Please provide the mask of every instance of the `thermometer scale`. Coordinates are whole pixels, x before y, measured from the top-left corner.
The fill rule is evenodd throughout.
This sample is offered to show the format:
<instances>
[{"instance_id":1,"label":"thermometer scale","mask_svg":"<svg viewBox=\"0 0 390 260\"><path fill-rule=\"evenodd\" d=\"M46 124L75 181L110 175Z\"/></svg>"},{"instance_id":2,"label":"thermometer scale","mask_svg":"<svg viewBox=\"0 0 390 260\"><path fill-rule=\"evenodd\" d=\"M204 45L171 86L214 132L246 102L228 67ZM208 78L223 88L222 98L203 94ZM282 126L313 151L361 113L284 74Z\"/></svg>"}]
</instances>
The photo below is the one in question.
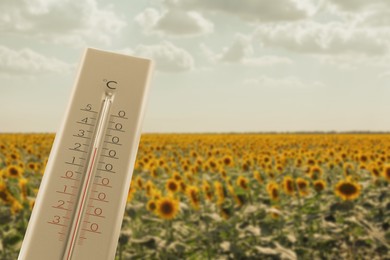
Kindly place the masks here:
<instances>
[{"instance_id":1,"label":"thermometer scale","mask_svg":"<svg viewBox=\"0 0 390 260\"><path fill-rule=\"evenodd\" d=\"M151 64L150 60L88 48L85 52L78 76L65 117L59 132L57 133L32 213L18 259L35 260L49 259L54 260L114 259L124 213L126 201L140 137L140 131L146 100Z\"/></svg>"}]
</instances>

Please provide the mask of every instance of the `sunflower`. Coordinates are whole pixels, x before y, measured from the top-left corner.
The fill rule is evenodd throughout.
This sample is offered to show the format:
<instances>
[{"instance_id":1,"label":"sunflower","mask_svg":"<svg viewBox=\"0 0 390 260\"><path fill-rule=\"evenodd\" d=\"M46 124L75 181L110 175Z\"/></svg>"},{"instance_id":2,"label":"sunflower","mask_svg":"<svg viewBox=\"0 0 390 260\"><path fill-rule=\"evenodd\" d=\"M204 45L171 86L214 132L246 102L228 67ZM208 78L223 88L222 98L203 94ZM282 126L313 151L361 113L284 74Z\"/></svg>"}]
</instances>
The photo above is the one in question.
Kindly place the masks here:
<instances>
[{"instance_id":1,"label":"sunflower","mask_svg":"<svg viewBox=\"0 0 390 260\"><path fill-rule=\"evenodd\" d=\"M221 168L219 171L223 179L226 179L227 177L227 173L224 168Z\"/></svg>"},{"instance_id":2,"label":"sunflower","mask_svg":"<svg viewBox=\"0 0 390 260\"><path fill-rule=\"evenodd\" d=\"M157 206L156 201L154 200L149 200L146 206L147 210L152 211L150 212L154 212L156 210Z\"/></svg>"},{"instance_id":3,"label":"sunflower","mask_svg":"<svg viewBox=\"0 0 390 260\"><path fill-rule=\"evenodd\" d=\"M390 182L390 165L388 164L383 167L382 175L386 180Z\"/></svg>"},{"instance_id":4,"label":"sunflower","mask_svg":"<svg viewBox=\"0 0 390 260\"><path fill-rule=\"evenodd\" d=\"M282 173L284 169L284 166L283 165L279 163L279 165L278 163L275 167L275 169L278 173Z\"/></svg>"},{"instance_id":5,"label":"sunflower","mask_svg":"<svg viewBox=\"0 0 390 260\"><path fill-rule=\"evenodd\" d=\"M37 164L33 163L35 162L30 162L27 164L27 168L32 171L35 172L38 168L37 169Z\"/></svg>"},{"instance_id":6,"label":"sunflower","mask_svg":"<svg viewBox=\"0 0 390 260\"><path fill-rule=\"evenodd\" d=\"M239 176L236 181L237 185L242 188L242 189L247 190L249 189L248 184L248 179L242 176Z\"/></svg>"},{"instance_id":7,"label":"sunflower","mask_svg":"<svg viewBox=\"0 0 390 260\"><path fill-rule=\"evenodd\" d=\"M354 182L349 179L345 180L343 180L339 181L336 185L335 190L336 195L343 199L344 200L353 200L359 197L361 190L361 185L358 184Z\"/></svg>"},{"instance_id":8,"label":"sunflower","mask_svg":"<svg viewBox=\"0 0 390 260\"><path fill-rule=\"evenodd\" d=\"M257 181L259 184L263 184L263 179L259 171L257 171L257 170L253 172L254 177Z\"/></svg>"},{"instance_id":9,"label":"sunflower","mask_svg":"<svg viewBox=\"0 0 390 260\"><path fill-rule=\"evenodd\" d=\"M11 165L7 167L5 171L7 176L11 178L17 178L21 177L23 171L22 168L16 165Z\"/></svg>"},{"instance_id":10,"label":"sunflower","mask_svg":"<svg viewBox=\"0 0 390 260\"><path fill-rule=\"evenodd\" d=\"M153 189L152 195L152 199L156 200L160 200L158 199L162 198L162 194L160 190L156 189Z\"/></svg>"},{"instance_id":11,"label":"sunflower","mask_svg":"<svg viewBox=\"0 0 390 260\"><path fill-rule=\"evenodd\" d=\"M158 168L153 166L154 167L151 167L150 171L152 175L153 178L158 178L159 176L159 172Z\"/></svg>"},{"instance_id":12,"label":"sunflower","mask_svg":"<svg viewBox=\"0 0 390 260\"><path fill-rule=\"evenodd\" d=\"M192 150L190 153L191 157L196 158L198 155L196 151Z\"/></svg>"},{"instance_id":13,"label":"sunflower","mask_svg":"<svg viewBox=\"0 0 390 260\"><path fill-rule=\"evenodd\" d=\"M230 167L234 165L233 161L233 157L229 155L225 155L222 159L223 165L228 166L226 167Z\"/></svg>"},{"instance_id":14,"label":"sunflower","mask_svg":"<svg viewBox=\"0 0 390 260\"><path fill-rule=\"evenodd\" d=\"M243 194L235 194L234 192L233 197L235 201L239 207L243 206L246 202L246 196Z\"/></svg>"},{"instance_id":15,"label":"sunflower","mask_svg":"<svg viewBox=\"0 0 390 260\"><path fill-rule=\"evenodd\" d=\"M311 166L314 166L316 163L314 159L313 158L309 158L307 161L307 164Z\"/></svg>"},{"instance_id":16,"label":"sunflower","mask_svg":"<svg viewBox=\"0 0 390 260\"><path fill-rule=\"evenodd\" d=\"M283 180L283 188L286 194L289 195L293 195L294 193L295 188L294 187L294 182L292 177L290 176L285 176Z\"/></svg>"},{"instance_id":17,"label":"sunflower","mask_svg":"<svg viewBox=\"0 0 390 260\"><path fill-rule=\"evenodd\" d=\"M334 169L335 165L335 162L331 161L329 162L328 163L328 167L330 170Z\"/></svg>"},{"instance_id":18,"label":"sunflower","mask_svg":"<svg viewBox=\"0 0 390 260\"><path fill-rule=\"evenodd\" d=\"M226 195L226 191L223 186L219 181L215 181L214 184L215 191L217 199L217 204L222 204L224 201L227 194Z\"/></svg>"},{"instance_id":19,"label":"sunflower","mask_svg":"<svg viewBox=\"0 0 390 260\"><path fill-rule=\"evenodd\" d=\"M14 215L18 213L19 211L23 209L23 206L16 200L15 199L12 203L11 208L11 213Z\"/></svg>"},{"instance_id":20,"label":"sunflower","mask_svg":"<svg viewBox=\"0 0 390 260\"><path fill-rule=\"evenodd\" d=\"M279 193L278 189L279 187L277 183L275 182L271 182L267 184L267 191L272 200L276 200L275 201L279 199Z\"/></svg>"},{"instance_id":21,"label":"sunflower","mask_svg":"<svg viewBox=\"0 0 390 260\"><path fill-rule=\"evenodd\" d=\"M11 153L7 154L7 159L10 159L11 161L15 161L20 159L20 156L18 152L16 151L12 151Z\"/></svg>"},{"instance_id":22,"label":"sunflower","mask_svg":"<svg viewBox=\"0 0 390 260\"><path fill-rule=\"evenodd\" d=\"M8 192L7 187L5 183L1 182L0 183L0 201L3 201L5 203L10 203L13 198L9 191Z\"/></svg>"},{"instance_id":23,"label":"sunflower","mask_svg":"<svg viewBox=\"0 0 390 260\"><path fill-rule=\"evenodd\" d=\"M213 197L213 194L211 190L210 184L205 180L203 180L202 189L205 195L206 195L206 199L210 201L212 201Z\"/></svg>"},{"instance_id":24,"label":"sunflower","mask_svg":"<svg viewBox=\"0 0 390 260\"><path fill-rule=\"evenodd\" d=\"M174 193L176 193L179 189L180 188L178 182L173 179L169 179L166 183L166 188L169 192Z\"/></svg>"},{"instance_id":25,"label":"sunflower","mask_svg":"<svg viewBox=\"0 0 390 260\"><path fill-rule=\"evenodd\" d=\"M231 208L227 207L222 207L221 205L220 210L220 215L226 220L230 218L233 214L233 210Z\"/></svg>"},{"instance_id":26,"label":"sunflower","mask_svg":"<svg viewBox=\"0 0 390 260\"><path fill-rule=\"evenodd\" d=\"M316 180L321 178L323 172L321 168L317 165L316 165L312 167L311 167L309 175L311 179Z\"/></svg>"},{"instance_id":27,"label":"sunflower","mask_svg":"<svg viewBox=\"0 0 390 260\"><path fill-rule=\"evenodd\" d=\"M25 178L20 178L18 182L18 185L20 189L22 192L23 198L26 199L27 197L27 186L28 180Z\"/></svg>"},{"instance_id":28,"label":"sunflower","mask_svg":"<svg viewBox=\"0 0 390 260\"><path fill-rule=\"evenodd\" d=\"M305 196L308 195L309 192L308 187L309 184L308 181L302 178L297 178L296 180L296 184L298 188L299 193L301 196Z\"/></svg>"},{"instance_id":29,"label":"sunflower","mask_svg":"<svg viewBox=\"0 0 390 260\"><path fill-rule=\"evenodd\" d=\"M146 192L147 197L148 197L152 196L152 192L155 186L154 185L152 181L150 180L148 180L145 186Z\"/></svg>"},{"instance_id":30,"label":"sunflower","mask_svg":"<svg viewBox=\"0 0 390 260\"><path fill-rule=\"evenodd\" d=\"M324 180L316 180L315 182L314 180L313 186L315 190L319 193L323 191L326 187L326 184Z\"/></svg>"},{"instance_id":31,"label":"sunflower","mask_svg":"<svg viewBox=\"0 0 390 260\"><path fill-rule=\"evenodd\" d=\"M136 189L132 186L130 186L130 187L127 198L127 203L128 203L132 200L134 195L136 191Z\"/></svg>"},{"instance_id":32,"label":"sunflower","mask_svg":"<svg viewBox=\"0 0 390 260\"><path fill-rule=\"evenodd\" d=\"M350 163L345 163L343 169L344 167L344 175L347 176L351 175L354 171L355 169L354 165Z\"/></svg>"},{"instance_id":33,"label":"sunflower","mask_svg":"<svg viewBox=\"0 0 390 260\"><path fill-rule=\"evenodd\" d=\"M30 210L32 210L35 204L35 198L30 200L29 201L29 206Z\"/></svg>"},{"instance_id":34,"label":"sunflower","mask_svg":"<svg viewBox=\"0 0 390 260\"><path fill-rule=\"evenodd\" d=\"M193 183L194 181L193 173L189 171L187 171L186 173L185 171L185 176L190 183Z\"/></svg>"},{"instance_id":35,"label":"sunflower","mask_svg":"<svg viewBox=\"0 0 390 260\"><path fill-rule=\"evenodd\" d=\"M216 160L215 157L212 157L208 159L207 163L210 168L214 170L216 169L218 165Z\"/></svg>"},{"instance_id":36,"label":"sunflower","mask_svg":"<svg viewBox=\"0 0 390 260\"><path fill-rule=\"evenodd\" d=\"M141 177L139 175L136 179L136 183L139 189L142 190L144 185L143 186L143 181Z\"/></svg>"},{"instance_id":37,"label":"sunflower","mask_svg":"<svg viewBox=\"0 0 390 260\"><path fill-rule=\"evenodd\" d=\"M168 220L173 219L175 218L179 211L179 201L174 199L170 197L162 197L164 198L160 198L157 202L156 208L155 210L157 214L160 218Z\"/></svg>"},{"instance_id":38,"label":"sunflower","mask_svg":"<svg viewBox=\"0 0 390 260\"><path fill-rule=\"evenodd\" d=\"M199 202L200 204L199 195L199 189L195 186L188 186L186 191L187 195L190 200L192 207L197 210L199 209Z\"/></svg>"},{"instance_id":39,"label":"sunflower","mask_svg":"<svg viewBox=\"0 0 390 260\"><path fill-rule=\"evenodd\" d=\"M366 163L368 160L368 156L364 154L361 154L358 159L363 163Z\"/></svg>"},{"instance_id":40,"label":"sunflower","mask_svg":"<svg viewBox=\"0 0 390 260\"><path fill-rule=\"evenodd\" d=\"M371 163L369 168L370 172L374 177L374 178L378 178L381 174L380 170L379 169L376 165L375 163ZM390 173L390 165L387 167L389 171Z\"/></svg>"},{"instance_id":41,"label":"sunflower","mask_svg":"<svg viewBox=\"0 0 390 260\"><path fill-rule=\"evenodd\" d=\"M172 176L173 179L177 181L181 181L182 179L182 178L179 172L175 171Z\"/></svg>"},{"instance_id":42,"label":"sunflower","mask_svg":"<svg viewBox=\"0 0 390 260\"><path fill-rule=\"evenodd\" d=\"M274 174L273 170L270 169L266 171L267 174L269 178L274 179L275 178L275 174Z\"/></svg>"},{"instance_id":43,"label":"sunflower","mask_svg":"<svg viewBox=\"0 0 390 260\"><path fill-rule=\"evenodd\" d=\"M245 171L249 171L250 169L250 165L246 162L242 164L242 170Z\"/></svg>"}]
</instances>

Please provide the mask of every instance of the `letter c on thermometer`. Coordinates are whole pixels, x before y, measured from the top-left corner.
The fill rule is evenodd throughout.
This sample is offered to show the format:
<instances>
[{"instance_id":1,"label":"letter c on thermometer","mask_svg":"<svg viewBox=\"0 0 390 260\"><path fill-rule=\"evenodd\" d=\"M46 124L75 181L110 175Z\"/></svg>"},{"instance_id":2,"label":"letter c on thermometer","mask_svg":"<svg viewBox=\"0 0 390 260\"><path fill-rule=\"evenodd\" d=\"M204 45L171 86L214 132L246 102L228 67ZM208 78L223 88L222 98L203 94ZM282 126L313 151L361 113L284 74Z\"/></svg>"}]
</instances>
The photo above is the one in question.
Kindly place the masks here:
<instances>
[{"instance_id":1,"label":"letter c on thermometer","mask_svg":"<svg viewBox=\"0 0 390 260\"><path fill-rule=\"evenodd\" d=\"M112 89L116 89L116 85L119 84L115 81L108 81L106 84L107 88Z\"/></svg>"}]
</instances>

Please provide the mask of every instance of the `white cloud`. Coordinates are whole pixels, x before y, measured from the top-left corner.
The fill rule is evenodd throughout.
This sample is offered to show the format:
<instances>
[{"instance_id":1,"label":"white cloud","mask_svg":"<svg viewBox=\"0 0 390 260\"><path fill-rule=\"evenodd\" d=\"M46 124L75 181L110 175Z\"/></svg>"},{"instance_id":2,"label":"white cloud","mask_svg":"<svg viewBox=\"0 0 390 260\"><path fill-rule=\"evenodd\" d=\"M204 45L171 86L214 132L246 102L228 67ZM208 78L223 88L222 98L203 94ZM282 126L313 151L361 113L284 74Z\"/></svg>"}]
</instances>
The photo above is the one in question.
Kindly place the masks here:
<instances>
[{"instance_id":1,"label":"white cloud","mask_svg":"<svg viewBox=\"0 0 390 260\"><path fill-rule=\"evenodd\" d=\"M254 51L252 47L251 40L250 38L240 34L237 34L233 43L228 47L223 49L222 53L218 55L218 60L222 62L233 63L242 62L244 58L253 55Z\"/></svg>"},{"instance_id":2,"label":"white cloud","mask_svg":"<svg viewBox=\"0 0 390 260\"><path fill-rule=\"evenodd\" d=\"M311 2L312 1L298 0L243 0L239 1L235 0L212 0L214 1L206 0L165 0L164 3L170 8L181 8L185 10L197 10L209 12L218 12L236 16L244 20L252 22L260 22L291 21L303 19L307 17L315 11L315 8Z\"/></svg>"},{"instance_id":3,"label":"white cloud","mask_svg":"<svg viewBox=\"0 0 390 260\"><path fill-rule=\"evenodd\" d=\"M390 70L383 72L378 75L379 78L387 78L385 79L390 78Z\"/></svg>"},{"instance_id":4,"label":"white cloud","mask_svg":"<svg viewBox=\"0 0 390 260\"><path fill-rule=\"evenodd\" d=\"M280 64L293 64L293 62L291 59L284 57L277 56L271 55L266 55L259 57L247 58L243 60L243 64L251 66L268 66Z\"/></svg>"},{"instance_id":5,"label":"white cloud","mask_svg":"<svg viewBox=\"0 0 390 260\"><path fill-rule=\"evenodd\" d=\"M377 30L383 30L388 32L389 34L390 16L390 7L388 7L388 8L375 11L368 12L364 14L360 20L358 21L357 26L362 26L373 29L373 28Z\"/></svg>"},{"instance_id":6,"label":"white cloud","mask_svg":"<svg viewBox=\"0 0 390 260\"><path fill-rule=\"evenodd\" d=\"M384 55L388 50L388 40L378 34L379 32L359 27L355 27L339 22L334 22L323 24L312 22L302 22L302 23L275 25L263 25L258 27L256 35L263 46L271 48L282 48L293 52L314 54L327 55L344 55L349 54L372 55Z\"/></svg>"},{"instance_id":7,"label":"white cloud","mask_svg":"<svg viewBox=\"0 0 390 260\"><path fill-rule=\"evenodd\" d=\"M390 7L390 1L384 0L368 0L370 1L364 0L328 0L329 3L335 6L339 9L344 11L353 12L363 11L374 10L379 10L383 8L385 8L385 9Z\"/></svg>"},{"instance_id":8,"label":"white cloud","mask_svg":"<svg viewBox=\"0 0 390 260\"><path fill-rule=\"evenodd\" d=\"M16 50L0 45L0 73L3 75L33 75L45 73L65 73L70 71L73 67L73 66L53 57L47 57L34 51L30 49L26 49Z\"/></svg>"},{"instance_id":9,"label":"white cloud","mask_svg":"<svg viewBox=\"0 0 390 260\"><path fill-rule=\"evenodd\" d=\"M31 0L27 1L19 0L13 0L11 1L0 1L0 8L2 11L0 14L0 32L7 33L22 33L26 35L38 37L43 40L56 41L78 44L85 42L87 40L94 40L109 44L112 36L118 34L126 24L124 20L114 13L109 6L99 7L96 0L82 0L78 1L66 0L61 1L47 0Z\"/></svg>"},{"instance_id":10,"label":"white cloud","mask_svg":"<svg viewBox=\"0 0 390 260\"><path fill-rule=\"evenodd\" d=\"M258 57L254 57L254 50L252 44L252 38L241 34L237 34L234 40L230 46L226 47L219 53L215 53L211 50L204 44L200 46L202 51L212 63L220 62L221 63L226 63L247 65L254 66L266 66L278 64L290 64L293 62L289 59L284 57L280 57L271 55L267 55Z\"/></svg>"},{"instance_id":11,"label":"white cloud","mask_svg":"<svg viewBox=\"0 0 390 260\"><path fill-rule=\"evenodd\" d=\"M166 41L160 44L152 45L138 45L135 49L133 54L152 59L156 64L156 69L163 72L182 72L192 70L194 67L194 60L190 53L185 50L174 45L170 42Z\"/></svg>"},{"instance_id":12,"label":"white cloud","mask_svg":"<svg viewBox=\"0 0 390 260\"><path fill-rule=\"evenodd\" d=\"M141 13L136 16L135 19L136 22L143 27L145 33L156 33L164 35L181 36L192 36L205 34L213 32L215 26L211 22L203 17L200 13L193 11L186 11L175 9L170 9L164 12L160 12L155 9L151 8L147 8Z\"/></svg>"},{"instance_id":13,"label":"white cloud","mask_svg":"<svg viewBox=\"0 0 390 260\"><path fill-rule=\"evenodd\" d=\"M318 88L325 87L324 83L317 81L312 82L304 81L303 80L296 77L276 78L272 78L263 75L257 78L250 78L243 81L243 85L248 86L258 86L262 87L279 88Z\"/></svg>"}]
</instances>

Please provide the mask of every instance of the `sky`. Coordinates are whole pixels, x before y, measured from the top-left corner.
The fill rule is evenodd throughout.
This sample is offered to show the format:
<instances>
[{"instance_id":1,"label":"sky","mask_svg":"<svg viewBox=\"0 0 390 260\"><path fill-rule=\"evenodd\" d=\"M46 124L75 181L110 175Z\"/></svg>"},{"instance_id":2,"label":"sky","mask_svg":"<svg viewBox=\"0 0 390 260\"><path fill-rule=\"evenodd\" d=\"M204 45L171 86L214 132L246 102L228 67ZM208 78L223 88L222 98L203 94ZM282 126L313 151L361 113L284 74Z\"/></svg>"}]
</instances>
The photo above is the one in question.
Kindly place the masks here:
<instances>
[{"instance_id":1,"label":"sky","mask_svg":"<svg viewBox=\"0 0 390 260\"><path fill-rule=\"evenodd\" d=\"M116 1L84 0L1 0L0 8L0 132L57 132L64 115L84 49L89 47L152 59L156 64L151 81L142 128L142 133L195 132L333 131L390 131L390 61L390 1L384 0L197 0L120 0Z\"/></svg>"}]
</instances>

